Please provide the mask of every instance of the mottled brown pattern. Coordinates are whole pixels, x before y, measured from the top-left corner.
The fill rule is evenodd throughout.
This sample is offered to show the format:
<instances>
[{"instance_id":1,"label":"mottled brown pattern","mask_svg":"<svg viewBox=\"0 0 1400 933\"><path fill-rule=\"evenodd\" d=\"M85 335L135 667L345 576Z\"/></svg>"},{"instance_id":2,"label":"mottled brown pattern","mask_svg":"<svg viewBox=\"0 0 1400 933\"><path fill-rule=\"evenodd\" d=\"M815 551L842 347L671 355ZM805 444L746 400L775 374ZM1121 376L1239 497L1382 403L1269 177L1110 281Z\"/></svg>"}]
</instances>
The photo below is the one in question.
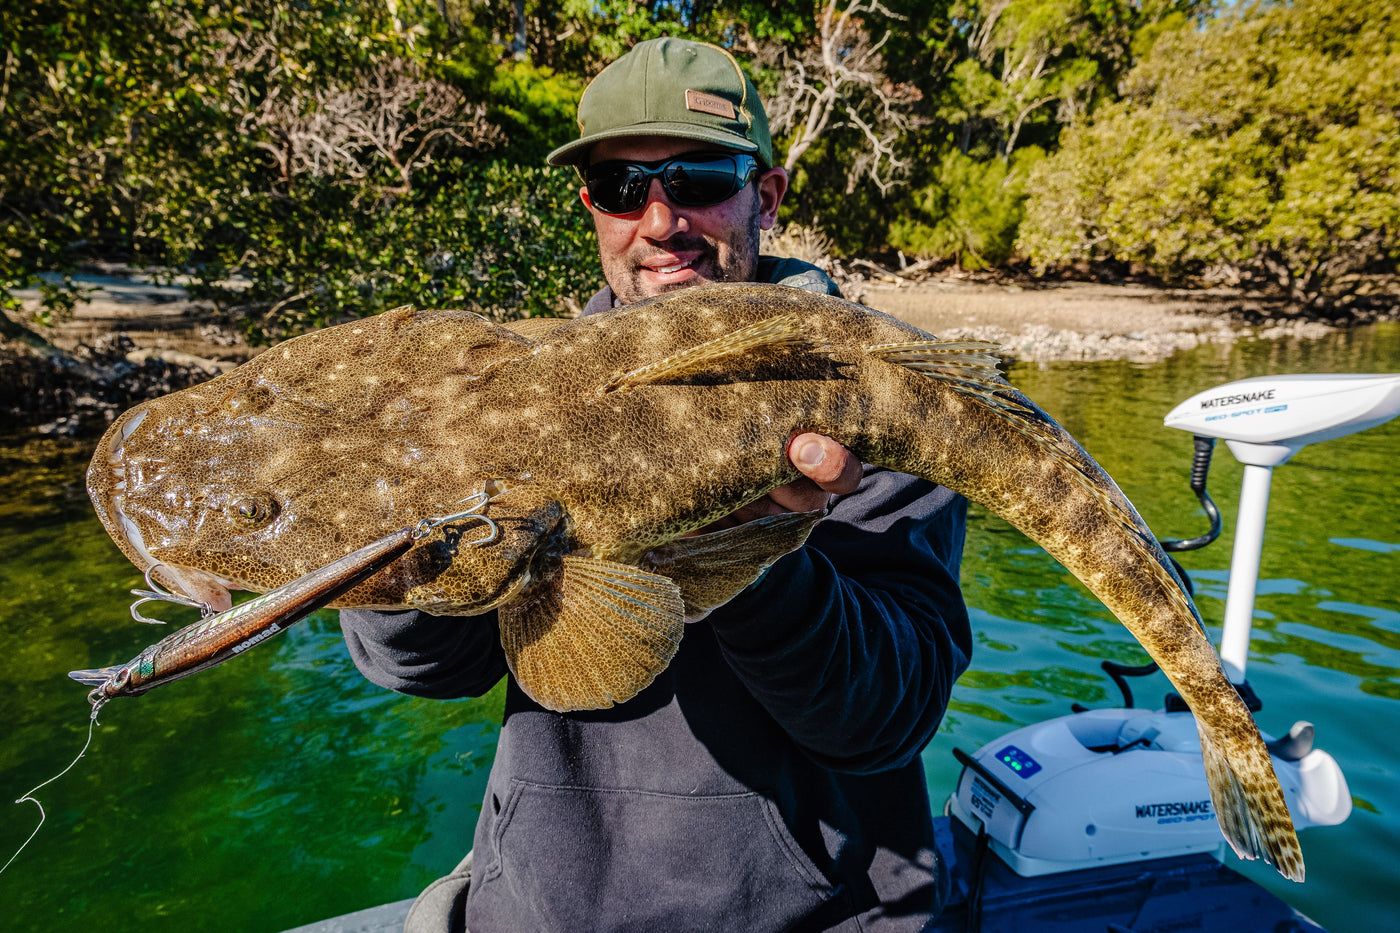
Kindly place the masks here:
<instances>
[{"instance_id":1,"label":"mottled brown pattern","mask_svg":"<svg viewBox=\"0 0 1400 933\"><path fill-rule=\"evenodd\" d=\"M438 535L340 600L340 606L417 606L439 613L474 613L501 606L506 655L521 686L552 709L583 708L625 701L666 665L681 634L683 614L705 610L652 580L667 572L698 594L714 549L677 554L676 541L796 476L784 452L793 433L810 429L833 436L865 460L942 483L989 507L1046 548L1108 605L1159 663L1198 717L1216 806L1229 840L1243 856L1266 856L1290 877L1302 878L1301 860L1280 790L1254 723L1228 683L1187 599L1150 532L1115 484L1061 428L997 376L982 345L941 341L885 315L833 298L775 286L719 285L692 289L555 327L539 324L502 328L465 312L399 310L291 340L211 383L145 404L117 420L94 460L88 483L99 515L133 562L202 570L250 589L271 589L418 518L451 513L462 498L485 490L502 536L487 547L464 547L451 535ZM755 529L727 540L730 567L710 575L710 589L738 588L758 574L733 571L746 560L759 567L801 542ZM128 537L121 516L139 531L145 551ZM614 564L654 571L631 579ZM723 601L729 593L706 591L705 602Z\"/></svg>"}]
</instances>

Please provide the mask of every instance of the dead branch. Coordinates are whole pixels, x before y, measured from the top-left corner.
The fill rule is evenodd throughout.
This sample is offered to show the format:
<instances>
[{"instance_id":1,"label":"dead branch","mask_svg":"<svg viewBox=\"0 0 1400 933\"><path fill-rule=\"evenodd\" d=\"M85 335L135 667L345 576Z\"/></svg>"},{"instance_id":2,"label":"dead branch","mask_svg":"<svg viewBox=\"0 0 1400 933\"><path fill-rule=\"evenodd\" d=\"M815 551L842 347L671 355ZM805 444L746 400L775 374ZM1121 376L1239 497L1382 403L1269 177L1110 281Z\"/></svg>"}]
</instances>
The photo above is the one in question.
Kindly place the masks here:
<instances>
[{"instance_id":1,"label":"dead branch","mask_svg":"<svg viewBox=\"0 0 1400 933\"><path fill-rule=\"evenodd\" d=\"M254 105L243 88L241 98L247 108L242 124L245 131L261 136L256 145L272 154L284 182L301 175L359 182L389 169L399 183L380 187L383 195L401 195L410 191L414 173L431 164L440 152L453 147L484 149L504 139L500 130L486 119L484 104L468 104L460 91L444 82L422 76L416 66L399 59L381 61L353 83L306 89L291 81L276 85Z\"/></svg>"},{"instance_id":2,"label":"dead branch","mask_svg":"<svg viewBox=\"0 0 1400 933\"><path fill-rule=\"evenodd\" d=\"M796 132L786 154L784 166L790 173L813 144L833 130L846 126L858 130L866 139L848 180L848 192L862 176L869 177L884 193L904 166L895 154L894 145L900 133L911 126L910 106L917 93L912 89L891 83L885 74L881 49L891 36L888 29L875 40L868 31L865 19L877 13L900 19L878 0L848 0L843 8L837 0L828 0L822 11L815 41L795 48L775 44L759 47L758 62L780 72L779 88L768 103L769 122L776 134Z\"/></svg>"}]
</instances>

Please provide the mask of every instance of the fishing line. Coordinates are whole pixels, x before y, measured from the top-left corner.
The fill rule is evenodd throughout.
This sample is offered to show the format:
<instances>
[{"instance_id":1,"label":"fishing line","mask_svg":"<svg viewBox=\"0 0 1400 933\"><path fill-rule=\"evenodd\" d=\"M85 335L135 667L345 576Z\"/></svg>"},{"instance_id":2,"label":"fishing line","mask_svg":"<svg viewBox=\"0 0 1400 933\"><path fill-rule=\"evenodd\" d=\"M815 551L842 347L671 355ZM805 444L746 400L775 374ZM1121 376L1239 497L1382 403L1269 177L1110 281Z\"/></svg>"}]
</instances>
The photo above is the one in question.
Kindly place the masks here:
<instances>
[{"instance_id":1,"label":"fishing line","mask_svg":"<svg viewBox=\"0 0 1400 933\"><path fill-rule=\"evenodd\" d=\"M484 491L458 501L457 505L467 505L463 510L441 517L424 519L300 579L222 613L211 615L209 605L168 591L154 579L153 572L159 563L147 569L145 576L149 589L130 590L139 599L131 605L131 614L136 621L164 624L139 614L138 607L149 601L171 602L201 609L203 620L150 647L128 665L92 670L69 672L71 678L96 687L87 696L92 705L87 738L77 756L64 769L17 799L14 803L33 802L40 811L39 825L0 870L2 874L34 839L46 821L46 812L34 794L69 773L84 756L91 744L100 708L116 695L136 695L154 686L227 660L218 656L219 649L209 648L207 663L164 672L152 677L164 646L190 630L221 626L258 604L258 611L269 616L247 640L232 649L235 654L304 617L317 606L323 605L354 583L409 550L416 543L444 525L470 519L485 523L488 536L458 546L477 547L496 541L501 533L495 521L480 512L492 499ZM288 597L288 591L294 592L297 601L283 607L269 600ZM130 684L139 661L142 678L134 689ZM299 585L305 589L309 580L320 587L321 600L317 601L317 589L296 590ZM340 590L327 587L339 580Z\"/></svg>"},{"instance_id":2,"label":"fishing line","mask_svg":"<svg viewBox=\"0 0 1400 933\"><path fill-rule=\"evenodd\" d=\"M32 796L36 792L67 774L85 754L91 743L95 726L97 722L97 711L95 708L90 717L87 739L80 751L70 764L57 774L33 788L20 798L16 799L14 804L20 804L26 801L34 802L40 813L40 820L35 829L4 866L0 868L0 874L6 870L37 835L46 820L46 814L40 801Z\"/></svg>"}]
</instances>

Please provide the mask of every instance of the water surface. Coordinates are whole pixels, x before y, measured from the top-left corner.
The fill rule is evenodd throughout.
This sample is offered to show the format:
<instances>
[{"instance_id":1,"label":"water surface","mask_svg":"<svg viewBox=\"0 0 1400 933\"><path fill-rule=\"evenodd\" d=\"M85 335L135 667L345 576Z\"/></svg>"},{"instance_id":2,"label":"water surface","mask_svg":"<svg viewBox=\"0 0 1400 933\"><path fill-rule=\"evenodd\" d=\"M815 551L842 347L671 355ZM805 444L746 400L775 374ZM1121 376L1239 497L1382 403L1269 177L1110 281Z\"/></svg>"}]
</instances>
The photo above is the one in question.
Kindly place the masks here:
<instances>
[{"instance_id":1,"label":"water surface","mask_svg":"<svg viewBox=\"0 0 1400 933\"><path fill-rule=\"evenodd\" d=\"M41 833L0 880L9 930L273 931L415 894L468 850L499 726L501 691L471 702L424 701L393 695L362 680L349 660L332 613L323 612L235 662L104 710L90 752L69 775L39 793L49 818ZM1400 761L1390 740L1400 721L1400 526L1393 489L1400 474L1400 421L1371 431L1308 448L1275 473L1248 675L1265 702L1259 724L1274 734L1305 718L1345 770L1357 808L1347 824L1302 833L1309 882L1293 886L1262 865L1242 869L1335 932L1388 929L1399 906ZM64 672L126 660L163 633L129 620L127 590L142 582L92 517L81 476L94 441L0 439L0 675L0 862L31 833L38 810L8 802L66 766L88 733L83 692ZM1000 520L974 508L962 576L979 643L972 668L959 683L943 729L925 753L931 796L939 807L958 777L951 748L973 749L1012 728L1068 712L1071 703L1116 705L1118 691L1097 666L1104 657L1135 664L1146 659L1129 635L1059 564ZM1380 325L1324 338L1202 347L1159 364L1103 363L1012 367L1011 378L1074 433L1112 474L1160 535L1185 538L1204 531L1205 521L1187 485L1191 438L1161 426L1164 413L1198 391L1235 379L1280 372L1400 371L1400 326ZM1220 447L1210 486L1226 517L1226 534L1208 549L1182 555L1213 633L1222 619L1240 466ZM1168 684L1158 676L1136 688L1139 696L1158 703Z\"/></svg>"}]
</instances>

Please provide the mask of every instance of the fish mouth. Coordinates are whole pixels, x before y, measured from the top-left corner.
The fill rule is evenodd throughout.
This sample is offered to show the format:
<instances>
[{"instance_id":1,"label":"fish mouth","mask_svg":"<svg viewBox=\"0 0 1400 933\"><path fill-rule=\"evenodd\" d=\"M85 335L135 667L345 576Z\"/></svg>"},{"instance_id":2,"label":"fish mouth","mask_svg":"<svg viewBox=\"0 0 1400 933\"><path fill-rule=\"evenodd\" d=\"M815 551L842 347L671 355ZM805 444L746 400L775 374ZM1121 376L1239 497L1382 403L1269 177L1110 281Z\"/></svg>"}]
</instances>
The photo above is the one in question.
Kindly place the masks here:
<instances>
[{"instance_id":1,"label":"fish mouth","mask_svg":"<svg viewBox=\"0 0 1400 933\"><path fill-rule=\"evenodd\" d=\"M127 486L124 445L149 414L149 409L142 404L130 410L111 426L99 445L88 472L88 491L97 512L114 541L133 564L152 580L172 592L207 606L212 613L231 609L231 582L208 572L163 561L152 555L137 524L129 518L124 509Z\"/></svg>"}]
</instances>

